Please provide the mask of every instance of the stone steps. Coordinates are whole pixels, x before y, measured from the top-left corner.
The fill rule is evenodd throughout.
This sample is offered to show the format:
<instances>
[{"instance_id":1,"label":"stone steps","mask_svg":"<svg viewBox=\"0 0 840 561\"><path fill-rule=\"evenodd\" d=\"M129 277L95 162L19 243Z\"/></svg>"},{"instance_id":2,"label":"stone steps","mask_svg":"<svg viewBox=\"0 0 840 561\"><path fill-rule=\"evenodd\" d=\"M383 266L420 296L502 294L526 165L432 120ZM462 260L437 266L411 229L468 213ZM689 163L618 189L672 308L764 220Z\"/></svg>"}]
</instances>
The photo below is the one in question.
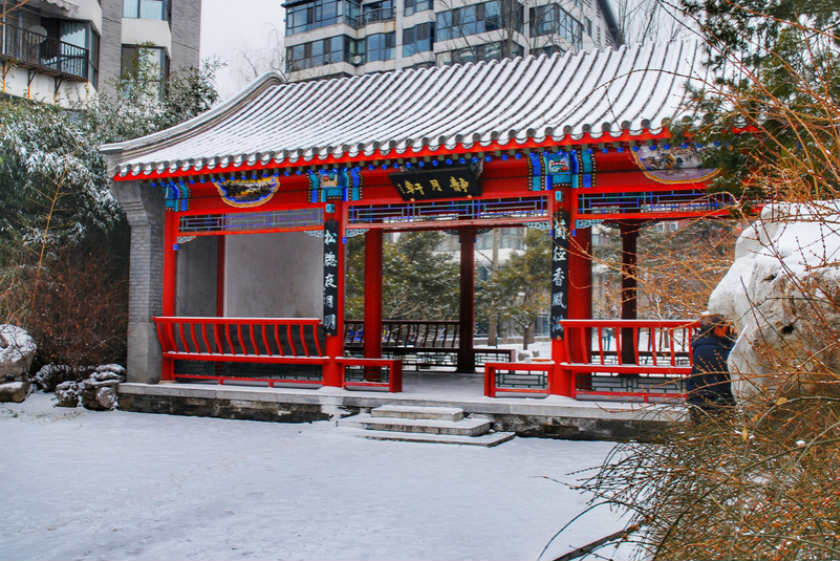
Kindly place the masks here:
<instances>
[{"instance_id":1,"label":"stone steps","mask_svg":"<svg viewBox=\"0 0 840 561\"><path fill-rule=\"evenodd\" d=\"M361 429L358 435L368 439L471 445L491 447L511 439L515 433L499 433L491 432L492 420L484 417L465 417L463 410L459 408L392 405L385 405L371 410L370 414L363 413L341 420L339 425Z\"/></svg>"},{"instance_id":2,"label":"stone steps","mask_svg":"<svg viewBox=\"0 0 840 561\"><path fill-rule=\"evenodd\" d=\"M464 410L459 408L439 407L399 405L383 405L372 410L371 415L375 417L386 417L395 418L458 421L464 418Z\"/></svg>"},{"instance_id":3,"label":"stone steps","mask_svg":"<svg viewBox=\"0 0 840 561\"><path fill-rule=\"evenodd\" d=\"M385 431L366 430L361 432L360 436L367 439L396 441L407 442L419 442L445 444L454 444L489 447L492 447L512 439L516 434L512 432L492 432L477 436L465 436L438 434L408 433Z\"/></svg>"}]
</instances>

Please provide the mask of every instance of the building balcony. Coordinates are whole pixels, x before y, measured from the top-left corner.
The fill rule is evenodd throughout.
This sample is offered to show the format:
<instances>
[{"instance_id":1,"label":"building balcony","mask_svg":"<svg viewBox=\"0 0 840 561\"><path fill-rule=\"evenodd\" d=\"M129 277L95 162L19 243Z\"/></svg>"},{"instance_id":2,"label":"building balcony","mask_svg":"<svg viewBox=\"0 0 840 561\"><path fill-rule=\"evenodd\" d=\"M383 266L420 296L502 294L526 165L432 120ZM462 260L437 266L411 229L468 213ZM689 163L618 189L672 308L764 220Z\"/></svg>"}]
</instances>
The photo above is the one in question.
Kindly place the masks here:
<instances>
[{"instance_id":1,"label":"building balcony","mask_svg":"<svg viewBox=\"0 0 840 561\"><path fill-rule=\"evenodd\" d=\"M88 63L89 53L87 49L29 30L6 24L0 23L0 58L5 61L9 61L18 66L30 69L40 73L75 81L88 81Z\"/></svg>"}]
</instances>

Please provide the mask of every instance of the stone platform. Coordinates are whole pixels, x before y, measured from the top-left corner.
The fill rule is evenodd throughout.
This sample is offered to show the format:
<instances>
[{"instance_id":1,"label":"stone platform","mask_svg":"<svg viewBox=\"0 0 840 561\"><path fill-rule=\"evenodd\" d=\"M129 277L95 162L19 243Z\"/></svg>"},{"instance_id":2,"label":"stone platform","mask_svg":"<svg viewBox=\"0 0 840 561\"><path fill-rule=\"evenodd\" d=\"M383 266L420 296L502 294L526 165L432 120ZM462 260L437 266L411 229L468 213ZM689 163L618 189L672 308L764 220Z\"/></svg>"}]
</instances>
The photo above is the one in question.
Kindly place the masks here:
<instances>
[{"instance_id":1,"label":"stone platform","mask_svg":"<svg viewBox=\"0 0 840 561\"><path fill-rule=\"evenodd\" d=\"M482 396L483 380L482 375L467 375L433 372L406 376L403 393L392 393L365 390L348 390L330 387L314 388L281 388L185 383L150 384L124 383L119 385L119 408L130 411L286 422L306 422L335 419L362 413L383 405L448 407L462 409L465 413L485 415L492 419L493 430L514 432L520 436L531 436L595 440L645 440L669 423L686 421L686 409L676 406L606 401L580 401L560 396L534 397L503 397L489 398Z\"/></svg>"}]
</instances>

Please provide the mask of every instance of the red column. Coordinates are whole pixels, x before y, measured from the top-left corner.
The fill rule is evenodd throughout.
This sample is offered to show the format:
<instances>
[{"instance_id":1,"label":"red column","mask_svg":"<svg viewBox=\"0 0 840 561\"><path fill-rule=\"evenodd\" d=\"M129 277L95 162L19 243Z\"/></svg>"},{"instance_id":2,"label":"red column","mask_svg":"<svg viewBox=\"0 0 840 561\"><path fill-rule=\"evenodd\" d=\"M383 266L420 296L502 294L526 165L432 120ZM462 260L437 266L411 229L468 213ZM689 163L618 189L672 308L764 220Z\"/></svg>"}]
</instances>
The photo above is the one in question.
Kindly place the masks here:
<instances>
[{"instance_id":1,"label":"red column","mask_svg":"<svg viewBox=\"0 0 840 561\"><path fill-rule=\"evenodd\" d=\"M622 278L621 297L622 304L621 313L621 319L637 319L637 243L641 224L637 221L632 222L621 222L619 226L622 240L622 257L621 274ZM622 330L621 338L622 342L621 362L625 364L635 364L635 354L633 344L624 344L625 341L629 342L633 341L633 331L630 327Z\"/></svg>"},{"instance_id":2,"label":"red column","mask_svg":"<svg viewBox=\"0 0 840 561\"><path fill-rule=\"evenodd\" d=\"M459 346L457 362L457 372L475 372L475 358L473 346L474 330L474 251L476 231L475 227L465 227L459 230L460 248L460 290L459 323Z\"/></svg>"},{"instance_id":3,"label":"red column","mask_svg":"<svg viewBox=\"0 0 840 561\"><path fill-rule=\"evenodd\" d=\"M175 249L177 241L177 215L173 212L166 210L164 218L163 276L162 297L162 316L175 316L176 277L177 255ZM164 357L161 362L162 366L161 381L166 382L174 381L174 360Z\"/></svg>"},{"instance_id":4,"label":"red column","mask_svg":"<svg viewBox=\"0 0 840 561\"><path fill-rule=\"evenodd\" d=\"M177 255L175 250L175 246L177 242L177 215L173 212L165 210L164 229L163 276L162 299L162 314L165 316L175 316L176 275Z\"/></svg>"},{"instance_id":5,"label":"red column","mask_svg":"<svg viewBox=\"0 0 840 561\"><path fill-rule=\"evenodd\" d=\"M592 279L591 256L591 228L577 229L574 235L570 237L569 250L568 299L568 319L590 319L592 315ZM589 353L582 354L580 337L587 337L583 330L576 330L577 340L572 340L571 354L573 362L589 362Z\"/></svg>"},{"instance_id":6,"label":"red column","mask_svg":"<svg viewBox=\"0 0 840 561\"><path fill-rule=\"evenodd\" d=\"M216 298L216 313L217 317L223 317L224 315L225 278L225 262L226 240L226 236L217 236L217 275Z\"/></svg>"},{"instance_id":7,"label":"red column","mask_svg":"<svg viewBox=\"0 0 840 561\"><path fill-rule=\"evenodd\" d=\"M368 358L380 358L382 353L382 272L383 234L382 230L369 230L365 235L365 257L364 338L364 356Z\"/></svg>"},{"instance_id":8,"label":"red column","mask_svg":"<svg viewBox=\"0 0 840 561\"><path fill-rule=\"evenodd\" d=\"M344 347L344 308L345 300L344 296L345 256L345 220L342 203L335 201L335 214L327 214L326 219L336 219L339 224L338 241L336 250L338 265L336 282L337 288L337 302L336 335L326 335L326 353L332 359L323 368L323 382L325 386L341 387L341 367L334 359L343 355Z\"/></svg>"}]
</instances>

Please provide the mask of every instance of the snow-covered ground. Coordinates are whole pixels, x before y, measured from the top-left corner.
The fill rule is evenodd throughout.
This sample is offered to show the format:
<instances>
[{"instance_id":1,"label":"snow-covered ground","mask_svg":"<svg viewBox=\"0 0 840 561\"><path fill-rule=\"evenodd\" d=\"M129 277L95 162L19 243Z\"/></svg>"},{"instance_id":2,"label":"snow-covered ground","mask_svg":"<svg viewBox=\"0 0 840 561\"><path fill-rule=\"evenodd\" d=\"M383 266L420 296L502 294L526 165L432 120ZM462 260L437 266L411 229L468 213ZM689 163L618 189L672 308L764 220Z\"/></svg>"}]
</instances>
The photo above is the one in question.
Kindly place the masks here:
<instances>
[{"instance_id":1,"label":"snow-covered ground","mask_svg":"<svg viewBox=\"0 0 840 561\"><path fill-rule=\"evenodd\" d=\"M52 407L50 394L33 394L24 404L0 404L0 449L3 459L0 480L0 559L121 559L516 560L535 559L554 532L584 508L586 498L562 483L574 483L581 475L571 473L600 464L614 444L519 438L495 448L369 441L331 423L285 424L116 412L101 413ZM549 559L621 528L616 513L600 510L571 526L542 558Z\"/></svg>"}]
</instances>

